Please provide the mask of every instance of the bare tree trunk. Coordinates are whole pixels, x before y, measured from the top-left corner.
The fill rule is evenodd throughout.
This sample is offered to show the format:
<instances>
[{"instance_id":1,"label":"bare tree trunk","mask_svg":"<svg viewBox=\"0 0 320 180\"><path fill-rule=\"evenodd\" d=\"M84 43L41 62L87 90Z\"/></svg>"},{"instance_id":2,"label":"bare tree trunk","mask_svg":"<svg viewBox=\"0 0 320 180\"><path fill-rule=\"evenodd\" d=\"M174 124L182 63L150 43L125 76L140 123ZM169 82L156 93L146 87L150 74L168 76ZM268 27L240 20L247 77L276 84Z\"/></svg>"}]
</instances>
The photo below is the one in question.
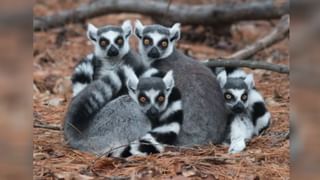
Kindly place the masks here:
<instances>
[{"instance_id":1,"label":"bare tree trunk","mask_svg":"<svg viewBox=\"0 0 320 180\"><path fill-rule=\"evenodd\" d=\"M130 13L137 13L153 17L162 17L174 22L181 22L182 24L197 25L213 25L226 24L244 20L261 20L279 18L283 15L289 13L289 1L283 1L279 3L269 0L262 2L253 2L249 3L216 5L212 4L200 5L194 5L170 4L170 6L166 3L160 1L132 0L108 0L104 1L98 1L94 3L82 6L75 9L63 11L51 16L39 17L35 17L33 21L33 27L34 31L44 30L65 25L67 23L81 22L87 19L108 14L125 12Z\"/></svg>"}]
</instances>

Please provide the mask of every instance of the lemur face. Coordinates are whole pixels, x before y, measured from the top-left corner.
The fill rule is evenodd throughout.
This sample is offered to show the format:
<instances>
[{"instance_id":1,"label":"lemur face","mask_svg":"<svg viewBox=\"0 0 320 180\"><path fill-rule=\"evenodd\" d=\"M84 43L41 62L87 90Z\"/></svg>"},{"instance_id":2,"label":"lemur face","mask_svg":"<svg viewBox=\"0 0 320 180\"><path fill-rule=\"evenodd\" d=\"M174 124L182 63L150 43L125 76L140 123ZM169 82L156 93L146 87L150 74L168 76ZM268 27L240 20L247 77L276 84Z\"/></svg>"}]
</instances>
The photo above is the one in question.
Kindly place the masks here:
<instances>
[{"instance_id":1,"label":"lemur face","mask_svg":"<svg viewBox=\"0 0 320 180\"><path fill-rule=\"evenodd\" d=\"M130 48L129 43L129 38L131 34L132 31L131 22L128 20L123 23L121 27L117 26L105 26L100 28L96 28L93 24L88 24L87 36L95 46L94 52L97 57L103 59L110 61L110 63L118 63L116 62L112 62L113 60L116 61L120 59L126 54L127 54Z\"/></svg>"},{"instance_id":2,"label":"lemur face","mask_svg":"<svg viewBox=\"0 0 320 180\"><path fill-rule=\"evenodd\" d=\"M248 102L248 94L250 90L254 87L254 83L252 74L248 75L244 78L233 78L227 77L226 73L225 71L218 74L217 78L221 86L225 101L226 106L229 111L236 114L245 113L248 108L249 103Z\"/></svg>"},{"instance_id":3,"label":"lemur face","mask_svg":"<svg viewBox=\"0 0 320 180\"><path fill-rule=\"evenodd\" d=\"M151 25L143 26L141 22L137 19L135 26L135 34L139 39L139 51L146 63L149 64L156 60L165 58L169 56L173 51L175 46L176 41L180 39L180 24L178 23L175 24L170 28L159 25Z\"/></svg>"},{"instance_id":4,"label":"lemur face","mask_svg":"<svg viewBox=\"0 0 320 180\"><path fill-rule=\"evenodd\" d=\"M143 113L147 115L151 119L155 119L159 118L160 114L167 108L168 102L168 98L174 86L174 81L172 71L169 71L163 78L153 77L143 78L137 79L137 77L132 77L128 80L127 85L130 97L135 100L135 101L140 107Z\"/></svg>"}]
</instances>

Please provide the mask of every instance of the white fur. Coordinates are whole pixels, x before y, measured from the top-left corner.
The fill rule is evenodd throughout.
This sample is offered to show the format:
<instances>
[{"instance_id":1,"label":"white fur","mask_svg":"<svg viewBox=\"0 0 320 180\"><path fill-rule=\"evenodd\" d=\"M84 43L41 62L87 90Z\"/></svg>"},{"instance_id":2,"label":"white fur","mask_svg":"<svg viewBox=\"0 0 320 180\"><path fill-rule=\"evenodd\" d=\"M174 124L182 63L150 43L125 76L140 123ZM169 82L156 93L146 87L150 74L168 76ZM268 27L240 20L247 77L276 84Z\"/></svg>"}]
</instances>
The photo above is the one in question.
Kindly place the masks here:
<instances>
[{"instance_id":1,"label":"white fur","mask_svg":"<svg viewBox=\"0 0 320 180\"><path fill-rule=\"evenodd\" d=\"M139 141L135 141L131 143L130 148L131 146L130 152L132 155L141 156L146 156L147 154L143 152L142 153L139 149L140 142Z\"/></svg>"},{"instance_id":2,"label":"white fur","mask_svg":"<svg viewBox=\"0 0 320 180\"><path fill-rule=\"evenodd\" d=\"M249 89L252 89L255 85L253 74L248 74L244 80L247 85Z\"/></svg>"},{"instance_id":3,"label":"white fur","mask_svg":"<svg viewBox=\"0 0 320 180\"><path fill-rule=\"evenodd\" d=\"M72 97L74 97L80 92L88 85L86 84L78 83L78 82L74 84L72 88L73 89L73 93Z\"/></svg>"},{"instance_id":4,"label":"white fur","mask_svg":"<svg viewBox=\"0 0 320 180\"><path fill-rule=\"evenodd\" d=\"M173 75L173 71L171 69L170 72L169 70L163 78L163 80L166 86L166 89L169 91L173 89L171 88L173 88L175 84Z\"/></svg>"},{"instance_id":5,"label":"white fur","mask_svg":"<svg viewBox=\"0 0 320 180\"><path fill-rule=\"evenodd\" d=\"M180 132L180 125L176 122L174 122L172 123L158 127L152 130L152 132L162 133L173 132L177 134Z\"/></svg>"},{"instance_id":6,"label":"white fur","mask_svg":"<svg viewBox=\"0 0 320 180\"><path fill-rule=\"evenodd\" d=\"M132 27L131 22L130 20L125 20L127 21L124 21L121 27L124 32L125 36L128 36L126 35L130 36L132 31Z\"/></svg>"},{"instance_id":7,"label":"white fur","mask_svg":"<svg viewBox=\"0 0 320 180\"><path fill-rule=\"evenodd\" d=\"M220 72L217 76L217 79L219 83L221 88L223 88L227 81L227 75L226 71L224 71Z\"/></svg>"},{"instance_id":8,"label":"white fur","mask_svg":"<svg viewBox=\"0 0 320 180\"><path fill-rule=\"evenodd\" d=\"M161 114L160 120L162 120L166 119L170 115L175 112L182 109L182 105L181 100L177 101L176 101L172 103L162 115Z\"/></svg>"},{"instance_id":9,"label":"white fur","mask_svg":"<svg viewBox=\"0 0 320 180\"><path fill-rule=\"evenodd\" d=\"M138 20L136 20L135 25L135 33L136 35L139 34L137 35L142 36L142 34L141 34L143 31L144 27L142 23Z\"/></svg>"},{"instance_id":10,"label":"white fur","mask_svg":"<svg viewBox=\"0 0 320 180\"><path fill-rule=\"evenodd\" d=\"M95 44L95 39L94 41L91 37L95 38L96 40L97 38L97 33L98 29L92 24L89 23L87 29L87 36L90 41Z\"/></svg>"},{"instance_id":11,"label":"white fur","mask_svg":"<svg viewBox=\"0 0 320 180\"><path fill-rule=\"evenodd\" d=\"M271 118L271 114L268 112L266 112L263 116L258 118L256 123L255 130L255 134L258 135L260 130L266 127L270 122Z\"/></svg>"},{"instance_id":12,"label":"white fur","mask_svg":"<svg viewBox=\"0 0 320 180\"><path fill-rule=\"evenodd\" d=\"M151 90L145 91L146 96L149 97L149 98L151 102L151 104L155 104L156 97L159 95L160 91L159 90L149 89Z\"/></svg>"},{"instance_id":13,"label":"white fur","mask_svg":"<svg viewBox=\"0 0 320 180\"><path fill-rule=\"evenodd\" d=\"M171 35L170 39L171 38L177 33L178 33L178 36L176 40L175 41L179 40L180 38L180 33L181 35L180 30L181 23L180 25L180 23L176 23L171 27L170 32L170 37Z\"/></svg>"},{"instance_id":14,"label":"white fur","mask_svg":"<svg viewBox=\"0 0 320 180\"><path fill-rule=\"evenodd\" d=\"M149 69L142 74L141 77L151 77L152 75L158 73L156 72L160 72L156 69L154 68L150 68L152 69Z\"/></svg>"},{"instance_id":15,"label":"white fur","mask_svg":"<svg viewBox=\"0 0 320 180\"><path fill-rule=\"evenodd\" d=\"M232 123L231 124L231 130L230 135L231 143L229 149L229 153L236 153L240 152L245 149L246 145L246 143L245 145L246 140L251 139L254 132L254 128L252 123L250 119L248 117L242 116L236 116Z\"/></svg>"},{"instance_id":16,"label":"white fur","mask_svg":"<svg viewBox=\"0 0 320 180\"><path fill-rule=\"evenodd\" d=\"M252 88L249 92L248 97L248 102L249 106L251 106L256 102L264 102L264 100L262 96L257 90L253 89Z\"/></svg>"},{"instance_id":17,"label":"white fur","mask_svg":"<svg viewBox=\"0 0 320 180\"><path fill-rule=\"evenodd\" d=\"M110 77L111 81L116 88L116 91L119 91L122 85L122 83L118 75L117 76L117 72L113 70L109 70L104 68L101 69L103 69L100 73L100 77L106 76Z\"/></svg>"},{"instance_id":18,"label":"white fur","mask_svg":"<svg viewBox=\"0 0 320 180\"><path fill-rule=\"evenodd\" d=\"M75 72L78 73L84 73L90 76L94 75L93 74L93 68L91 64L87 63L81 63L76 67Z\"/></svg>"},{"instance_id":19,"label":"white fur","mask_svg":"<svg viewBox=\"0 0 320 180\"><path fill-rule=\"evenodd\" d=\"M163 152L164 150L164 149L163 145L158 142L154 139L154 137L149 134L147 134L141 138L144 140L145 140L149 141L152 145L153 143L153 145L159 152Z\"/></svg>"},{"instance_id":20,"label":"white fur","mask_svg":"<svg viewBox=\"0 0 320 180\"><path fill-rule=\"evenodd\" d=\"M130 66L123 66L123 70L127 79L126 82L126 84L129 89L129 94L131 97L135 97L135 92L132 92L132 90L136 91L137 87L139 81L138 78L133 70Z\"/></svg>"}]
</instances>

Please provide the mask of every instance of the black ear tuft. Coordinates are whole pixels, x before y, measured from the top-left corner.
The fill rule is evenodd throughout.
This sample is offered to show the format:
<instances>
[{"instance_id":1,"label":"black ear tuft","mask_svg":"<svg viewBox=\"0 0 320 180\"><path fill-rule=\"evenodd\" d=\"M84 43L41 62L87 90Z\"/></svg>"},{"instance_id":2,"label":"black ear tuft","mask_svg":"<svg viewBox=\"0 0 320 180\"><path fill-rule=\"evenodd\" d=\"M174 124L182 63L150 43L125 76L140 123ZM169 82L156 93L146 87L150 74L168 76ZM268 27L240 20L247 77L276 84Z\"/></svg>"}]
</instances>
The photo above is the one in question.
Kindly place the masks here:
<instances>
[{"instance_id":1,"label":"black ear tuft","mask_svg":"<svg viewBox=\"0 0 320 180\"><path fill-rule=\"evenodd\" d=\"M179 32L176 32L173 37L170 38L170 42L171 41L177 40L179 36Z\"/></svg>"},{"instance_id":2,"label":"black ear tuft","mask_svg":"<svg viewBox=\"0 0 320 180\"><path fill-rule=\"evenodd\" d=\"M94 41L98 41L97 40L92 34L93 33L89 33L89 38Z\"/></svg>"},{"instance_id":3,"label":"black ear tuft","mask_svg":"<svg viewBox=\"0 0 320 180\"><path fill-rule=\"evenodd\" d=\"M140 31L136 29L135 31L135 35L140 39L142 38L141 33L142 32L138 32Z\"/></svg>"},{"instance_id":4,"label":"black ear tuft","mask_svg":"<svg viewBox=\"0 0 320 180\"><path fill-rule=\"evenodd\" d=\"M125 38L128 38L131 34L131 29L125 36Z\"/></svg>"}]
</instances>

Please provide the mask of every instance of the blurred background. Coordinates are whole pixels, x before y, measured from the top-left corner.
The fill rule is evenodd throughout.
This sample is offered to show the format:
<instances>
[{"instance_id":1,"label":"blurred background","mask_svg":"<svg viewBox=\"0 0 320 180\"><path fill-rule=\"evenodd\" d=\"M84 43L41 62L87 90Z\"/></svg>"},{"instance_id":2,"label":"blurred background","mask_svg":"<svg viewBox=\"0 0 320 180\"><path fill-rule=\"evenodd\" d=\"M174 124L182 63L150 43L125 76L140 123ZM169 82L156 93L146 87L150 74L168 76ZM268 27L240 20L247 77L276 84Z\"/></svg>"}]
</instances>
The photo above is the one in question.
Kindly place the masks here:
<instances>
[{"instance_id":1,"label":"blurred background","mask_svg":"<svg viewBox=\"0 0 320 180\"><path fill-rule=\"evenodd\" d=\"M67 25L45 31L41 30L33 34L32 20L34 16L42 16L55 14L61 10L71 9L96 1L86 0L72 0L32 1L4 0L0 3L1 58L0 63L0 122L1 126L0 137L0 179L31 179L43 171L48 175L47 168L52 166L51 158L60 157L53 148L61 148L61 133L48 130L33 129L34 121L59 125L70 94L68 82L71 70L80 57L91 51L91 47L85 36L85 26L86 22ZM291 18L290 41L290 126L291 175L293 179L319 179L320 165L319 115L320 101L319 93L320 81L319 66L319 41L320 25L319 2L315 0L300 1L296 0L290 0ZM223 57L236 51L255 41L272 30L277 21L262 22L258 21L252 23L243 22L237 23L228 31L223 28L216 28L186 25L182 25L183 37L178 47L189 55L201 59ZM286 89L289 84L281 84L288 79L282 75L255 70L255 74L258 78L258 85L262 90L274 112L279 108L288 109L281 105L289 102L289 93ZM142 19L146 25L158 21L138 14L121 13L108 15L91 19L90 21L98 26L108 23L119 24L126 19ZM288 39L276 46L259 53L255 58L264 59L277 63L289 64L287 53ZM224 4L226 0L213 1L207 0L198 1L186 0L173 0L169 2L192 4L211 3ZM280 100L274 101L274 89L268 90L271 80L280 93ZM271 132L279 132L288 127L284 122L272 127ZM286 120L287 112L278 112L278 118ZM49 158L42 151L52 152ZM54 137L52 144L44 141ZM33 141L37 148L33 151ZM246 2L248 1L231 1L227 2ZM287 148L285 142L282 147ZM34 164L36 171L32 170ZM49 165L44 162L48 161Z\"/></svg>"}]
</instances>

